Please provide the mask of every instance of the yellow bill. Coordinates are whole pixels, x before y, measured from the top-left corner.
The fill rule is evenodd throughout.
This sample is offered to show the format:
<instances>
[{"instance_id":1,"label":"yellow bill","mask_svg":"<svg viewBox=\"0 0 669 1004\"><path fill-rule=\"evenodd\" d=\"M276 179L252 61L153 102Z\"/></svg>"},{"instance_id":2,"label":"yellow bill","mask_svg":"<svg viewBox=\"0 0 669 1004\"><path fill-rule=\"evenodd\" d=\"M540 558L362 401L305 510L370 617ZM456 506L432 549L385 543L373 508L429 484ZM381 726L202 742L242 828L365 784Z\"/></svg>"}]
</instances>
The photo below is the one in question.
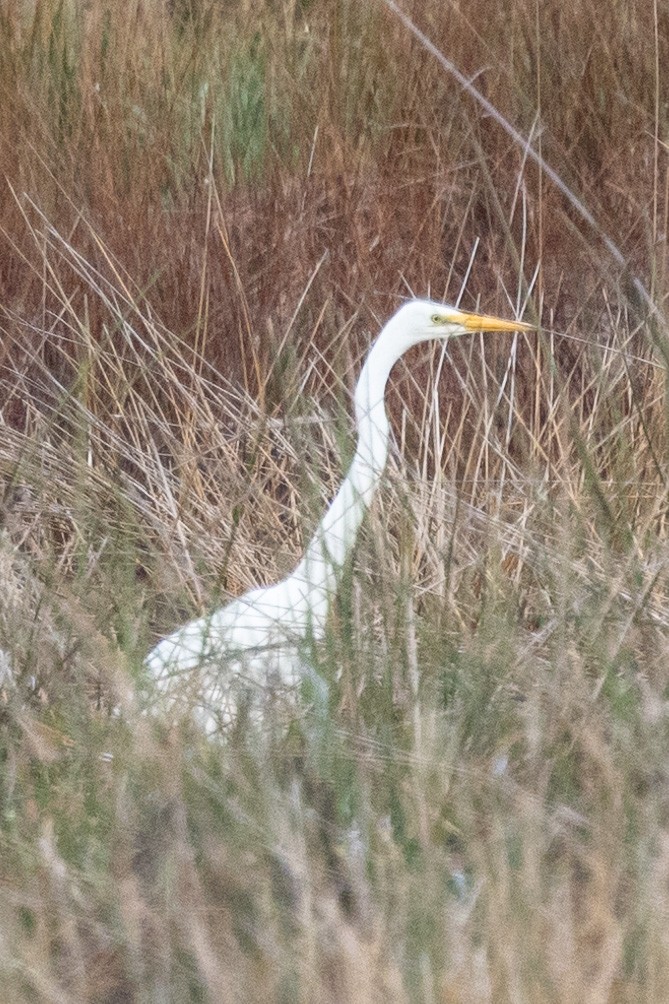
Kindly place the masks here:
<instances>
[{"instance_id":1,"label":"yellow bill","mask_svg":"<svg viewBox=\"0 0 669 1004\"><path fill-rule=\"evenodd\" d=\"M485 332L490 331L527 331L534 330L537 326L529 323L513 320L506 320L491 316L460 312L456 320L469 330Z\"/></svg>"}]
</instances>

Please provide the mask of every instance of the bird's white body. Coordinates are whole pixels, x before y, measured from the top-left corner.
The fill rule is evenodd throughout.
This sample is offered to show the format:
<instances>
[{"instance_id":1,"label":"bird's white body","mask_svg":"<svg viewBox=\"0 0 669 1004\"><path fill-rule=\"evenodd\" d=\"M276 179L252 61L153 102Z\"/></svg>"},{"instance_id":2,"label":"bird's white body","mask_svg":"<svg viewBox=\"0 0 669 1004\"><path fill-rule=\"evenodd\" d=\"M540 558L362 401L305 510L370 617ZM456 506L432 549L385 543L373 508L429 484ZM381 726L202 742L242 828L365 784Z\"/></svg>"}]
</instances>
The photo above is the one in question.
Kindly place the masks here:
<instances>
[{"instance_id":1,"label":"bird's white body","mask_svg":"<svg viewBox=\"0 0 669 1004\"><path fill-rule=\"evenodd\" d=\"M210 734L234 722L241 702L248 702L250 712L255 715L265 703L293 697L303 677L309 673L308 642L323 638L327 601L323 602L323 613L311 612L308 602L308 586L291 577L274 585L253 589L210 615L194 620L161 641L146 658L146 665L158 686L168 697L174 710L188 709L206 733Z\"/></svg>"},{"instance_id":2,"label":"bird's white body","mask_svg":"<svg viewBox=\"0 0 669 1004\"><path fill-rule=\"evenodd\" d=\"M432 301L414 300L404 305L384 327L368 355L356 387L355 406L358 434L357 448L347 475L294 572L277 584L252 590L206 617L192 621L163 640L147 655L146 668L173 708L187 707L208 734L235 719L241 699L257 709L267 700L294 694L302 679L310 673L308 646L324 636L330 603L337 589L340 570L354 543L361 522L386 464L390 429L383 398L392 366L410 347L424 341L447 338L473 331L527 330L529 325L464 312Z\"/></svg>"}]
</instances>

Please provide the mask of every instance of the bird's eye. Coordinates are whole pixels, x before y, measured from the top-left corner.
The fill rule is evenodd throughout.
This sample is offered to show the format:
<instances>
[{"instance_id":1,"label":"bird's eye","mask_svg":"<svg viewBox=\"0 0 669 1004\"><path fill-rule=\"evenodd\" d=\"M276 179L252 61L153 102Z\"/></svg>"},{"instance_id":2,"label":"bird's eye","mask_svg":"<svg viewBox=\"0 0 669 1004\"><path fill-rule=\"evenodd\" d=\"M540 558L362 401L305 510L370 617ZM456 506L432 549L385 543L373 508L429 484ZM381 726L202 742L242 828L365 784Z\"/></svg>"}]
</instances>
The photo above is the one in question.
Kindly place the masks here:
<instances>
[{"instance_id":1,"label":"bird's eye","mask_svg":"<svg viewBox=\"0 0 669 1004\"><path fill-rule=\"evenodd\" d=\"M433 314L431 318L432 323L436 325L443 325L447 323L447 318L443 315L437 314Z\"/></svg>"}]
</instances>

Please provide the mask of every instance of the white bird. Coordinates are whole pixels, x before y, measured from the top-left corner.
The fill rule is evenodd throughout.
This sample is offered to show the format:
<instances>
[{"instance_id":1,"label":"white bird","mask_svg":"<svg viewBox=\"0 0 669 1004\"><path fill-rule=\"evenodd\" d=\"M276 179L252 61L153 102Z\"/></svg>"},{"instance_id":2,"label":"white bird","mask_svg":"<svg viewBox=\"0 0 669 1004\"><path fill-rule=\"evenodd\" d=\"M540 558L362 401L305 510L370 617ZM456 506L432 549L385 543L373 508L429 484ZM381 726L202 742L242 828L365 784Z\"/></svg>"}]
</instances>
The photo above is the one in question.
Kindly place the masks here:
<instances>
[{"instance_id":1,"label":"white bird","mask_svg":"<svg viewBox=\"0 0 669 1004\"><path fill-rule=\"evenodd\" d=\"M278 583L252 590L209 615L190 622L161 641L146 657L146 668L172 708L185 707L209 735L233 721L242 700L256 708L268 698L294 693L306 675L315 680L309 666L308 645L324 637L330 604L337 590L340 571L354 544L364 514L370 503L387 461L390 429L384 401L386 385L393 365L412 346L433 339L443 340L473 332L532 330L533 325L460 311L453 307L426 300L406 302L386 324L371 349L359 377L354 396L358 438L357 447L348 473L293 573Z\"/></svg>"}]
</instances>

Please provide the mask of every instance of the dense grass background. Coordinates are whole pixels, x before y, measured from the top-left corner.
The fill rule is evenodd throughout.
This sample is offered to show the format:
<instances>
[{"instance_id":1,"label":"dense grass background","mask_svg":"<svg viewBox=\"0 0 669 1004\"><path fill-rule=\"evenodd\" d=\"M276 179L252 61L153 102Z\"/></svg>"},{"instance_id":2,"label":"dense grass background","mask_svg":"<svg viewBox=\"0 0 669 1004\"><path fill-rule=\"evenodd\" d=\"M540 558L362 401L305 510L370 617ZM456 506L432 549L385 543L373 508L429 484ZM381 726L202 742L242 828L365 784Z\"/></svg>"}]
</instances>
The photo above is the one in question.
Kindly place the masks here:
<instances>
[{"instance_id":1,"label":"dense grass background","mask_svg":"<svg viewBox=\"0 0 669 1004\"><path fill-rule=\"evenodd\" d=\"M4 1001L661 1001L669 980L669 628L667 517L667 234L669 223L668 11L653 2L562 3L407 2L401 8L565 181L571 199L455 80L384 2L285 2L6 0L0 6L0 648L3 652L0 721L0 998ZM312 657L328 686L327 700L269 714L262 729L242 719L221 744L142 714L142 657L159 634L256 583L288 573L351 456L350 392L366 349L385 317L410 293L542 322L537 335L476 338L412 353L394 371L389 399L397 448L341 591L327 641ZM583 221L579 198L597 223Z\"/></svg>"}]
</instances>

